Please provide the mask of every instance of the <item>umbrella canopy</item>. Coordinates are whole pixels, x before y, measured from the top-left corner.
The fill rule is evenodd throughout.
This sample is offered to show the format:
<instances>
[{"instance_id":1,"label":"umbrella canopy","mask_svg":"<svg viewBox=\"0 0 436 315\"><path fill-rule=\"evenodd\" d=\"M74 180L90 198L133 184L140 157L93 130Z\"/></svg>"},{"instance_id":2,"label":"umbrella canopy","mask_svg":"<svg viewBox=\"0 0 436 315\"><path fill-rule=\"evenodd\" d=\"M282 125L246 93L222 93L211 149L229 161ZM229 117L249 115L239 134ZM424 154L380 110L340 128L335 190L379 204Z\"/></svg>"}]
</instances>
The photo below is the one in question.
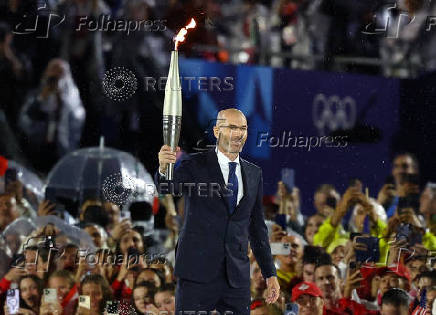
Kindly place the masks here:
<instances>
[{"instance_id":1,"label":"umbrella canopy","mask_svg":"<svg viewBox=\"0 0 436 315\"><path fill-rule=\"evenodd\" d=\"M23 250L23 246L34 246L41 242L45 237L41 236L37 237L29 237L39 228L43 228L50 224L54 226L56 232L55 243L58 248L70 244L75 244L79 249L93 251L95 250L95 246L89 234L77 227L69 225L59 218L50 214L49 216L45 216L39 217L34 220L27 218L19 218L15 220L7 226L1 235L4 242L5 242L7 253L11 256L16 253L21 253Z\"/></svg>"},{"instance_id":2,"label":"umbrella canopy","mask_svg":"<svg viewBox=\"0 0 436 315\"><path fill-rule=\"evenodd\" d=\"M7 254L11 257L20 251L22 243L24 242L28 235L30 235L32 231L36 229L36 224L31 219L22 217L15 220L8 225L4 230L2 234L2 238L5 242L5 249L7 249Z\"/></svg>"},{"instance_id":3,"label":"umbrella canopy","mask_svg":"<svg viewBox=\"0 0 436 315\"><path fill-rule=\"evenodd\" d=\"M47 179L46 198L53 201L61 199L68 199L81 204L87 199L95 199L106 200L119 205L138 200L152 202L154 194L154 186L152 177L138 160L129 153L101 146L81 149L70 153L61 159L53 168L50 172Z\"/></svg>"},{"instance_id":4,"label":"umbrella canopy","mask_svg":"<svg viewBox=\"0 0 436 315\"><path fill-rule=\"evenodd\" d=\"M7 164L7 169L15 169L17 172L17 179L27 190L31 192L37 197L40 202L44 196L44 183L36 174L17 162L8 159Z\"/></svg>"}]
</instances>

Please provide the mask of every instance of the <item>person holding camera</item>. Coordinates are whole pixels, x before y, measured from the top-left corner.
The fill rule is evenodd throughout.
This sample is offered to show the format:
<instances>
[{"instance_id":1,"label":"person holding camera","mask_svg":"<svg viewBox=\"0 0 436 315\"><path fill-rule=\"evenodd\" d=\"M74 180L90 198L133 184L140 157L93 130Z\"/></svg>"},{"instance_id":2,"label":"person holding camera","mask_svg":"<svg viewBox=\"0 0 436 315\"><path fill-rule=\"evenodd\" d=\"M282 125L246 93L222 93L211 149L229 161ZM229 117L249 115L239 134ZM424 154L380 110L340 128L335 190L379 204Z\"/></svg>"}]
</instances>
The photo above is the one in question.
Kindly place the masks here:
<instances>
[{"instance_id":1,"label":"person holding camera","mask_svg":"<svg viewBox=\"0 0 436 315\"><path fill-rule=\"evenodd\" d=\"M301 273L298 266L300 266L303 255L303 249L304 247L302 238L296 235L285 235L280 241L284 245L288 246L287 249L289 253L287 254L275 255L276 259L280 267L277 270L277 275L280 285L285 293L290 292L290 285L292 280ZM273 249L273 254L275 254Z\"/></svg>"},{"instance_id":2,"label":"person holding camera","mask_svg":"<svg viewBox=\"0 0 436 315\"><path fill-rule=\"evenodd\" d=\"M337 205L332 215L325 220L314 237L314 245L326 248L327 252L331 253L334 248L329 248L329 247L339 243L339 239L349 240L349 233L345 231L345 230L341 223L348 211L352 211L352 221L350 225L355 228L354 232L369 234L377 237L384 232L386 225L379 217L373 204L368 197L364 194L356 187L350 186L346 191Z\"/></svg>"},{"instance_id":3,"label":"person holding camera","mask_svg":"<svg viewBox=\"0 0 436 315\"><path fill-rule=\"evenodd\" d=\"M299 189L293 186L292 191L288 191L288 186L282 181L278 181L278 188L275 200L278 204L279 208L279 212L276 216L276 223L280 225L284 228L289 228L294 231L300 234L303 234L304 219L300 211L300 203L301 205Z\"/></svg>"},{"instance_id":4,"label":"person holding camera","mask_svg":"<svg viewBox=\"0 0 436 315\"><path fill-rule=\"evenodd\" d=\"M38 315L40 307L41 299L43 291L43 281L39 278L37 276L28 274L20 278L18 282L19 298L19 307L18 312L14 315ZM10 311L8 303L4 303L4 315L12 315Z\"/></svg>"},{"instance_id":5,"label":"person holding camera","mask_svg":"<svg viewBox=\"0 0 436 315\"><path fill-rule=\"evenodd\" d=\"M331 215L340 199L340 195L335 188L335 187L329 184L321 184L316 190L314 194L314 207L317 213L318 214L324 217L327 217Z\"/></svg>"},{"instance_id":6,"label":"person holding camera","mask_svg":"<svg viewBox=\"0 0 436 315\"><path fill-rule=\"evenodd\" d=\"M405 152L407 153L401 153L395 156L393 160L392 174L387 179L378 194L377 202L385 208L388 218L392 217L394 214L399 202L399 198L409 196L413 199L413 196L419 195L419 164L417 159L413 154Z\"/></svg>"},{"instance_id":7,"label":"person holding camera","mask_svg":"<svg viewBox=\"0 0 436 315\"><path fill-rule=\"evenodd\" d=\"M38 162L44 164L36 166L42 170L49 170L54 164L61 157L66 153L79 147L79 143L85 118L85 112L78 89L72 78L69 66L67 62L61 59L52 59L49 63L41 80L41 86L37 95L29 97L23 108L20 116L19 125L20 129L29 140L26 146L32 152L29 152L37 157Z\"/></svg>"}]
</instances>

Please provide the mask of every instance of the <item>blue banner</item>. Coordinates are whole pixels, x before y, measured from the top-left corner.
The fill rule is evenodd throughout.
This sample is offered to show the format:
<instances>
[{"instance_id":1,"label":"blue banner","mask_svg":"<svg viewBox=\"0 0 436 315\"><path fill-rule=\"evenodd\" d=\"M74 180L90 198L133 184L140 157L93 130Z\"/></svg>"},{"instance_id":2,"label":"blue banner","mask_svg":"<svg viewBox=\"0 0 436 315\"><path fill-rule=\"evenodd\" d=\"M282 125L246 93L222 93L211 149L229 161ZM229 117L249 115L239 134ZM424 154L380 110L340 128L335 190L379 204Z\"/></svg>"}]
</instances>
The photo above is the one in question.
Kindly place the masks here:
<instances>
[{"instance_id":1,"label":"blue banner","mask_svg":"<svg viewBox=\"0 0 436 315\"><path fill-rule=\"evenodd\" d=\"M242 156L262 167L264 179L264 190L266 194L275 194L282 167L295 169L295 185L300 188L303 198L303 213L308 214L313 213L312 196L318 185L326 183L333 184L341 193L346 189L351 178L360 178L372 197L377 197L377 193L391 169L391 150L392 140L399 128L399 80L361 75L307 71L240 65L232 65L206 62L202 60L180 59L180 72L182 77L204 77L202 89L189 87L183 81L183 94L186 99L198 98L195 103L198 122L208 133L209 141L213 141L211 130L218 111L225 108L236 107L247 115L249 130L248 137ZM209 82L221 82L220 89ZM223 84L226 78L233 86Z\"/></svg>"}]
</instances>

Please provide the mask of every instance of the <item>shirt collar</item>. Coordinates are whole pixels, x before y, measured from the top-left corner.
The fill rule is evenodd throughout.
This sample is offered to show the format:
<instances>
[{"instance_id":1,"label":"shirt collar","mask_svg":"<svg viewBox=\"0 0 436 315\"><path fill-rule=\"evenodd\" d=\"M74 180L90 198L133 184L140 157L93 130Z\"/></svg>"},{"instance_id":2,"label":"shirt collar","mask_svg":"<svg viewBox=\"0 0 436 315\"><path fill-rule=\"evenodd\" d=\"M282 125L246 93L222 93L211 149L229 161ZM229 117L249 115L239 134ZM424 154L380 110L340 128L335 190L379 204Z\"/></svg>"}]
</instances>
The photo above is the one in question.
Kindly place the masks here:
<instances>
[{"instance_id":1,"label":"shirt collar","mask_svg":"<svg viewBox=\"0 0 436 315\"><path fill-rule=\"evenodd\" d=\"M227 166L229 162L237 162L235 163L240 164L239 157L239 153L237 157L234 161L232 161L218 149L218 148L216 145L215 151L217 154L218 162L221 163L225 163Z\"/></svg>"}]
</instances>

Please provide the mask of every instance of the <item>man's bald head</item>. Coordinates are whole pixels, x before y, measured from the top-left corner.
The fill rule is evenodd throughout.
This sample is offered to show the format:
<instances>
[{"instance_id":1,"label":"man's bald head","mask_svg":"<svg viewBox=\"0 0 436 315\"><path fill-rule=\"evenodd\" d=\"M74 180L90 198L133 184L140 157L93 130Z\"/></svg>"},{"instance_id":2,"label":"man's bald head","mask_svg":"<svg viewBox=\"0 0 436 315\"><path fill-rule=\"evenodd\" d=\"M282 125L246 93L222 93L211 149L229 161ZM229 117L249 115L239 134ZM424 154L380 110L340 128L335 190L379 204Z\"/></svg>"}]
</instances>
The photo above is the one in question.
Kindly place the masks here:
<instances>
[{"instance_id":1,"label":"man's bald head","mask_svg":"<svg viewBox=\"0 0 436 315\"><path fill-rule=\"evenodd\" d=\"M218 112L216 122L216 126L219 126L226 123L226 121L230 119L230 118L234 118L240 116L241 116L244 118L246 124L247 122L247 120L243 112L235 108L228 108L230 109L225 109Z\"/></svg>"},{"instance_id":2,"label":"man's bald head","mask_svg":"<svg viewBox=\"0 0 436 315\"><path fill-rule=\"evenodd\" d=\"M244 114L240 110L233 108L222 110L218 113L216 124L213 129L217 142L218 149L225 154L233 161L242 149L247 138L247 120Z\"/></svg>"}]
</instances>

